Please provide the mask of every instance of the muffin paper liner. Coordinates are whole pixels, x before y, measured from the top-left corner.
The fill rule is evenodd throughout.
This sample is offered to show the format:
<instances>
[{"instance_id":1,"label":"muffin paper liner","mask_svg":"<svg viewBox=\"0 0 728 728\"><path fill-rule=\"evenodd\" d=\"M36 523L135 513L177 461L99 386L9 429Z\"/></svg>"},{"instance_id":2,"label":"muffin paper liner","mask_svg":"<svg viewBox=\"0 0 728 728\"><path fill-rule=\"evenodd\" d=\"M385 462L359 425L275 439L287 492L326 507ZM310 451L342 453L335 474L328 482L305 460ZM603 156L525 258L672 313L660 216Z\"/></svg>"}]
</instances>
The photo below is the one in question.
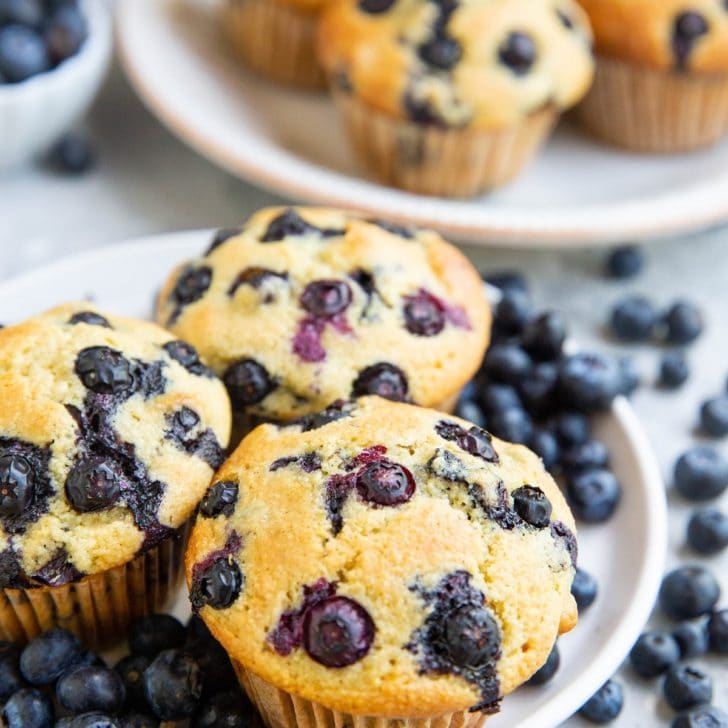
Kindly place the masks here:
<instances>
[{"instance_id":1,"label":"muffin paper liner","mask_svg":"<svg viewBox=\"0 0 728 728\"><path fill-rule=\"evenodd\" d=\"M316 52L316 35L319 16L315 13L306 13L274 0L228 0L223 18L226 33L231 40L234 48L244 63L257 72L277 82L309 89L323 89L325 85L325 76L318 63Z\"/></svg>"},{"instance_id":2,"label":"muffin paper liner","mask_svg":"<svg viewBox=\"0 0 728 728\"><path fill-rule=\"evenodd\" d=\"M594 84L576 111L582 124L592 133L613 145L640 152L669 153L693 150L713 144L728 132L728 73L705 74L661 70L642 66L617 59L599 56Z\"/></svg>"},{"instance_id":3,"label":"muffin paper liner","mask_svg":"<svg viewBox=\"0 0 728 728\"><path fill-rule=\"evenodd\" d=\"M451 197L468 197L503 185L512 180L533 157L550 133L559 116L558 110L549 106L526 117L520 123L504 129L491 131L468 128L444 128L398 119L377 111L351 94L337 88L332 80L331 89L358 157L371 174L385 184L421 194Z\"/></svg>"},{"instance_id":4,"label":"muffin paper liner","mask_svg":"<svg viewBox=\"0 0 728 728\"><path fill-rule=\"evenodd\" d=\"M130 623L146 615L162 610L169 597L173 596L183 577L184 551L191 526L190 521L173 535L154 548L130 562L102 573L89 575L79 581L59 586L18 589L5 588L0 591L0 640L25 643L42 632L55 627L65 628L76 634L84 643L93 649L112 644L126 637Z\"/></svg>"},{"instance_id":5,"label":"muffin paper liner","mask_svg":"<svg viewBox=\"0 0 728 728\"><path fill-rule=\"evenodd\" d=\"M234 659L233 664L241 684L261 715L268 728L478 728L483 725L488 716L479 712L457 711L427 718L400 718L351 714L330 709L322 705L296 696L279 689L247 670Z\"/></svg>"}]
</instances>

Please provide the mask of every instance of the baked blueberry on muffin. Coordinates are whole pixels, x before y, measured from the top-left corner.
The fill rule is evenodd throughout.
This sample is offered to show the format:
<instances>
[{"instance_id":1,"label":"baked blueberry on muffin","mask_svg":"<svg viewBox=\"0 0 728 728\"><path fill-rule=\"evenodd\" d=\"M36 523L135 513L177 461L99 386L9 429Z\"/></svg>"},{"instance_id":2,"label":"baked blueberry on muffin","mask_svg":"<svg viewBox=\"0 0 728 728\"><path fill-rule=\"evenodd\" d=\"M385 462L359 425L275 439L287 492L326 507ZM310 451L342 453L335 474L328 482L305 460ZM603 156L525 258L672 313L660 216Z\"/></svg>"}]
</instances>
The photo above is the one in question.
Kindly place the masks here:
<instances>
[{"instance_id":1,"label":"baked blueberry on muffin","mask_svg":"<svg viewBox=\"0 0 728 728\"><path fill-rule=\"evenodd\" d=\"M273 81L306 89L325 88L325 77L316 55L316 32L320 15L330 0L224 0L222 21L224 30L237 54L246 65L258 73Z\"/></svg>"},{"instance_id":2,"label":"baked blueberry on muffin","mask_svg":"<svg viewBox=\"0 0 728 728\"><path fill-rule=\"evenodd\" d=\"M438 720L438 725L480 725L487 714L497 711L501 698L524 682L546 661L558 634L570 630L576 622L576 607L570 592L576 557L574 522L561 493L536 456L524 447L500 441L468 422L436 411L369 396L313 419L281 426L265 424L252 431L218 473L192 534L185 561L192 604L231 657L243 685L272 728L292 728L298 715L311 716L307 725L357 725L362 716L376 716L383 721Z\"/></svg>"},{"instance_id":3,"label":"baked blueberry on muffin","mask_svg":"<svg viewBox=\"0 0 728 728\"><path fill-rule=\"evenodd\" d=\"M374 393L391 399L444 408L453 406L459 390L477 370L489 339L490 313L478 273L461 253L434 232L400 227L324 208L270 208L256 213L240 231L223 231L205 255L181 265L168 279L158 300L157 321L196 347L202 359L221 377L228 389L235 413L271 420L287 420L315 412L338 400Z\"/></svg>"},{"instance_id":4,"label":"baked blueberry on muffin","mask_svg":"<svg viewBox=\"0 0 728 728\"><path fill-rule=\"evenodd\" d=\"M386 183L420 193L463 197L504 184L515 176L545 140L561 111L575 104L585 94L593 75L589 28L583 11L571 0L344 0L329 7L323 18L319 35L319 55L356 151L369 172Z\"/></svg>"},{"instance_id":5,"label":"baked blueberry on muffin","mask_svg":"<svg viewBox=\"0 0 728 728\"><path fill-rule=\"evenodd\" d=\"M594 86L579 107L579 116L586 127L601 138L615 145L638 151L670 153L693 149L714 143L728 132L728 7L723 0L696 0L687 3L680 0L579 0L592 21L598 58Z\"/></svg>"},{"instance_id":6,"label":"baked blueberry on muffin","mask_svg":"<svg viewBox=\"0 0 728 728\"><path fill-rule=\"evenodd\" d=\"M129 621L159 607L180 573L183 529L224 457L230 430L229 402L223 386L208 369L195 367L192 348L153 324L105 314L86 303L65 305L0 331L0 504L0 638L21 642L56 624L73 630L94 643L119 638Z\"/></svg>"}]
</instances>

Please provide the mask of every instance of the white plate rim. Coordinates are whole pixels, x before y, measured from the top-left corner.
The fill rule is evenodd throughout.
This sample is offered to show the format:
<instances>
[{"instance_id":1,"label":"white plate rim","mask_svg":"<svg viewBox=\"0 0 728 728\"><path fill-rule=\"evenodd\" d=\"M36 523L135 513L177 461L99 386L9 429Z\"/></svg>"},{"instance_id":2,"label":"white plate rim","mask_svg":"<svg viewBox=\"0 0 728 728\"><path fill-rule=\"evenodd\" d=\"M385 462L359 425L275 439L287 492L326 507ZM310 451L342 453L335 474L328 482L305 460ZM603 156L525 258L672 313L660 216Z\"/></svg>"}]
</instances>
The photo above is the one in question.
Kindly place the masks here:
<instances>
[{"instance_id":1,"label":"white plate rim","mask_svg":"<svg viewBox=\"0 0 728 728\"><path fill-rule=\"evenodd\" d=\"M574 714L601 684L613 676L625 658L651 614L664 570L668 540L667 500L662 475L651 444L635 410L626 398L618 396L607 416L613 417L631 444L639 472L639 480L644 486L644 498L652 505L647 511L644 527L647 538L637 578L639 584L599 660L568 685L568 690L562 690L519 724L517 728L547 728L557 725ZM215 231L205 229L151 235L125 240L114 244L64 257L12 278L0 282L0 299L19 295L38 281L71 276L80 268L105 265L107 269L116 261L134 258L141 260L160 252L181 251L180 260L192 251L201 249Z\"/></svg>"},{"instance_id":2,"label":"white plate rim","mask_svg":"<svg viewBox=\"0 0 728 728\"><path fill-rule=\"evenodd\" d=\"M675 191L615 205L585 205L582 209L590 212L582 223L568 222L566 214L561 221L535 211L531 218L540 217L538 224L524 224L517 209L507 215L507 223L490 220L482 216L479 223L465 222L451 216L427 213L428 202L439 198L420 197L423 212L404 214L394 203L386 208L337 192L336 184L322 190L309 179L295 178L283 165L266 168L251 153L234 154L215 139L203 134L164 96L146 65L136 58L132 36L135 22L150 12L163 12L180 0L158 0L150 5L147 0L125 0L116 5L116 31L118 55L129 81L147 108L178 138L202 156L234 175L290 199L349 208L368 215L383 216L401 223L433 228L458 239L480 244L508 247L527 247L574 248L611 245L629 239L657 239L709 227L728 219L728 172L692 188L689 194ZM333 179L349 177L327 170Z\"/></svg>"}]
</instances>

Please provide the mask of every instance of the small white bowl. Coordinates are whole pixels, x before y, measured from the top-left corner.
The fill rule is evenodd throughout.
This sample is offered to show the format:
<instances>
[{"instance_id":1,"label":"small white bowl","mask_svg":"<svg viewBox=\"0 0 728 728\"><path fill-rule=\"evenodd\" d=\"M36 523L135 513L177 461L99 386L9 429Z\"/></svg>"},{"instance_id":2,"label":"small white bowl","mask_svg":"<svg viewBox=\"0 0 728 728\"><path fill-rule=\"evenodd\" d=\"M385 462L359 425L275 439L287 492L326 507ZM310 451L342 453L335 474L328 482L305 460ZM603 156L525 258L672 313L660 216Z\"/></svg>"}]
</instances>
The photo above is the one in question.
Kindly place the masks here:
<instances>
[{"instance_id":1,"label":"small white bowl","mask_svg":"<svg viewBox=\"0 0 728 728\"><path fill-rule=\"evenodd\" d=\"M89 107L103 79L108 66L113 45L111 15L105 0L83 0L81 7L88 24L88 36L78 53L60 64L56 69L38 75L18 84L0 85L0 172L19 165L46 151L60 138Z\"/></svg>"}]
</instances>

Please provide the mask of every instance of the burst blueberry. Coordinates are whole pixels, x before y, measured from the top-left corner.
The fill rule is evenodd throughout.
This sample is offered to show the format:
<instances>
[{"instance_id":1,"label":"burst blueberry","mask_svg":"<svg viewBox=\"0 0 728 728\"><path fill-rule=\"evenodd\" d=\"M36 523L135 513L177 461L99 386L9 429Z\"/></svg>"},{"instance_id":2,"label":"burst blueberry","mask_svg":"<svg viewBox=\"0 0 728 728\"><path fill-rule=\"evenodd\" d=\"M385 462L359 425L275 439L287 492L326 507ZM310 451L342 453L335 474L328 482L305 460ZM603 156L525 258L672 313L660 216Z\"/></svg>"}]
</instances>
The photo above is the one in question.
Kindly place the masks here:
<instances>
[{"instance_id":1,"label":"burst blueberry","mask_svg":"<svg viewBox=\"0 0 728 728\"><path fill-rule=\"evenodd\" d=\"M625 245L617 248L611 252L607 258L606 265L606 271L609 276L616 279L624 279L633 277L639 274L642 270L644 266L644 255L640 247L632 245Z\"/></svg>"},{"instance_id":2,"label":"burst blueberry","mask_svg":"<svg viewBox=\"0 0 728 728\"><path fill-rule=\"evenodd\" d=\"M357 476L356 481L357 492L365 501L384 506L394 506L407 502L413 495L416 487L414 478L409 470L402 465L385 460L381 460L367 464Z\"/></svg>"},{"instance_id":3,"label":"burst blueberry","mask_svg":"<svg viewBox=\"0 0 728 728\"><path fill-rule=\"evenodd\" d=\"M202 500L200 506L200 512L204 517L213 518L221 514L229 517L233 513L238 497L239 487L237 482L231 481L218 481L210 486Z\"/></svg>"},{"instance_id":4,"label":"burst blueberry","mask_svg":"<svg viewBox=\"0 0 728 728\"><path fill-rule=\"evenodd\" d=\"M537 528L544 528L549 525L552 509L552 505L542 490L535 486L525 485L514 490L512 494L515 511L525 522Z\"/></svg>"},{"instance_id":5,"label":"burst blueberry","mask_svg":"<svg viewBox=\"0 0 728 728\"><path fill-rule=\"evenodd\" d=\"M650 338L657 321L657 314L651 302L643 296L631 296L618 303L613 309L611 315L611 328L614 335L620 340L633 342L644 341Z\"/></svg>"},{"instance_id":6,"label":"burst blueberry","mask_svg":"<svg viewBox=\"0 0 728 728\"><path fill-rule=\"evenodd\" d=\"M180 647L184 644L186 637L186 630L180 621L170 614L152 614L135 621L130 627L128 640L131 653L152 656L164 650Z\"/></svg>"},{"instance_id":7,"label":"burst blueberry","mask_svg":"<svg viewBox=\"0 0 728 728\"><path fill-rule=\"evenodd\" d=\"M90 390L98 394L110 394L119 395L127 393L133 387L133 379L130 362L124 357L122 353L106 346L95 346L83 349L76 357L75 371L85 386Z\"/></svg>"},{"instance_id":8,"label":"burst blueberry","mask_svg":"<svg viewBox=\"0 0 728 728\"><path fill-rule=\"evenodd\" d=\"M370 395L377 395L393 401L406 401L409 388L407 378L403 371L394 365L386 362L379 362L361 370L352 385L352 397L359 397Z\"/></svg>"},{"instance_id":9,"label":"burst blueberry","mask_svg":"<svg viewBox=\"0 0 728 728\"><path fill-rule=\"evenodd\" d=\"M445 326L445 311L439 300L422 290L416 294L404 297L403 314L405 326L409 332L417 336L433 336L439 334Z\"/></svg>"},{"instance_id":10,"label":"burst blueberry","mask_svg":"<svg viewBox=\"0 0 728 728\"><path fill-rule=\"evenodd\" d=\"M658 378L658 385L666 389L676 389L682 386L687 380L689 376L689 369L687 361L684 354L679 351L672 351L665 354L661 359Z\"/></svg>"},{"instance_id":11,"label":"burst blueberry","mask_svg":"<svg viewBox=\"0 0 728 728\"><path fill-rule=\"evenodd\" d=\"M707 629L707 623L703 620L697 620L693 621L685 621L679 624L672 633L674 638L679 645L681 659L687 659L702 656L708 651L709 643Z\"/></svg>"}]
</instances>

